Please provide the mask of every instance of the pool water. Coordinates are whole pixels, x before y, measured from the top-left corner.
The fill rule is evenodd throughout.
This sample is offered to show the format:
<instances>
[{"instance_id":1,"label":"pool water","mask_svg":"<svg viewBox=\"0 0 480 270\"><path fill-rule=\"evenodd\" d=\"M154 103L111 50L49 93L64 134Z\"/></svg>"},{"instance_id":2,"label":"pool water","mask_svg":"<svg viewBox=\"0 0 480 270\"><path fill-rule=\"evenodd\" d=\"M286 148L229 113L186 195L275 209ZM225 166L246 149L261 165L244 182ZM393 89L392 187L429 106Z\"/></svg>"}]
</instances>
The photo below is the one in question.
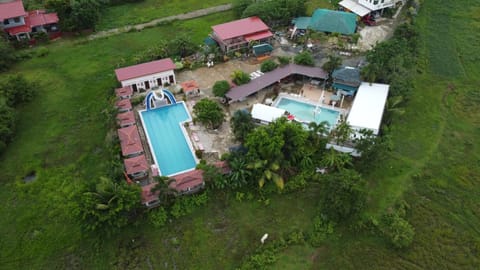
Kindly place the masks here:
<instances>
[{"instance_id":1,"label":"pool water","mask_svg":"<svg viewBox=\"0 0 480 270\"><path fill-rule=\"evenodd\" d=\"M196 161L190 148L186 138L180 127L182 122L192 120L183 102L178 103L146 111L141 111L140 114L147 136L154 159L160 170L161 174L165 176L173 175L196 167Z\"/></svg>"},{"instance_id":2,"label":"pool water","mask_svg":"<svg viewBox=\"0 0 480 270\"><path fill-rule=\"evenodd\" d=\"M283 97L281 97L279 101L275 106L279 108L284 109L294 116L298 120L304 122L313 122L320 123L324 121L328 122L328 123L331 128L335 126L340 112L322 107L315 108L316 106L303 102Z\"/></svg>"}]
</instances>

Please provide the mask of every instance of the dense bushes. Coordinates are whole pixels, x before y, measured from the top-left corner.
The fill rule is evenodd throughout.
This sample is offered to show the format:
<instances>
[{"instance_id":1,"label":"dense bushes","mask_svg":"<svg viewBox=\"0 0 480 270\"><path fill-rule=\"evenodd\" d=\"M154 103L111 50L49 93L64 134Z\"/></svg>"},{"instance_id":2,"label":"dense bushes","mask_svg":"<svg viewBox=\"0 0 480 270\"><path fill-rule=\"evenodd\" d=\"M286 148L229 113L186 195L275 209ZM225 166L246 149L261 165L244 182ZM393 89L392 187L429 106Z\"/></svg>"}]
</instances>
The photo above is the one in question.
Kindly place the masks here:
<instances>
[{"instance_id":1,"label":"dense bushes","mask_svg":"<svg viewBox=\"0 0 480 270\"><path fill-rule=\"evenodd\" d=\"M17 58L14 53L14 49L10 45L1 35L0 38L0 72L3 71L7 70L10 66L16 62Z\"/></svg>"},{"instance_id":2,"label":"dense bushes","mask_svg":"<svg viewBox=\"0 0 480 270\"><path fill-rule=\"evenodd\" d=\"M213 92L214 95L218 97L224 97L226 93L230 90L230 85L227 80L222 80L220 81L216 81L212 88Z\"/></svg>"},{"instance_id":3,"label":"dense bushes","mask_svg":"<svg viewBox=\"0 0 480 270\"><path fill-rule=\"evenodd\" d=\"M261 72L269 72L277 68L278 66L278 64L272 60L267 60L262 63L260 68Z\"/></svg>"},{"instance_id":4,"label":"dense bushes","mask_svg":"<svg viewBox=\"0 0 480 270\"><path fill-rule=\"evenodd\" d=\"M15 108L21 104L32 100L35 94L36 86L28 81L20 75L12 75L0 82L0 154L9 142L13 139L15 132L15 125L16 115Z\"/></svg>"},{"instance_id":5,"label":"dense bushes","mask_svg":"<svg viewBox=\"0 0 480 270\"><path fill-rule=\"evenodd\" d=\"M88 29L94 29L96 24L99 20L101 15L101 11L102 7L106 2L101 1L97 0L48 0L45 5L46 8L54 10L58 14L60 21L60 26L63 31L78 31Z\"/></svg>"},{"instance_id":6,"label":"dense bushes","mask_svg":"<svg viewBox=\"0 0 480 270\"><path fill-rule=\"evenodd\" d=\"M305 15L306 11L306 0L288 0L266 1L242 0L236 0L233 4L234 12L239 16L243 17L258 16L270 26L281 25L289 24L291 19L300 16Z\"/></svg>"}]
</instances>

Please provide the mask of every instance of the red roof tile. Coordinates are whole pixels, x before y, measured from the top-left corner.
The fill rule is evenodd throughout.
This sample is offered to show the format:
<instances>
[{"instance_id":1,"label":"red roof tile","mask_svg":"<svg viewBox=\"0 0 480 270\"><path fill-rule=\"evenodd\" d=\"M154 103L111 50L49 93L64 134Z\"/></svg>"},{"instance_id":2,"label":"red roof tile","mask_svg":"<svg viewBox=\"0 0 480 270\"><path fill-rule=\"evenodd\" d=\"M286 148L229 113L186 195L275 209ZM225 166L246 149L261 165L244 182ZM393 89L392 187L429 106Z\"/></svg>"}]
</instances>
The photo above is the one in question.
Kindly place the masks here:
<instances>
[{"instance_id":1,"label":"red roof tile","mask_svg":"<svg viewBox=\"0 0 480 270\"><path fill-rule=\"evenodd\" d=\"M26 14L22 1L23 0L16 0L10 2L0 3L0 20L4 21L3 20L11 18L26 16L27 12Z\"/></svg>"},{"instance_id":2,"label":"red roof tile","mask_svg":"<svg viewBox=\"0 0 480 270\"><path fill-rule=\"evenodd\" d=\"M269 28L260 18L256 17L251 17L242 19L222 24L212 26L213 31L217 37L223 40L250 35L259 32L263 32L269 30Z\"/></svg>"},{"instance_id":3,"label":"red roof tile","mask_svg":"<svg viewBox=\"0 0 480 270\"><path fill-rule=\"evenodd\" d=\"M27 18L26 16L26 24L31 26L32 27L46 25L56 23L58 23L59 19L56 13L46 13L46 11L42 10L36 10L32 11L29 11L28 16Z\"/></svg>"},{"instance_id":4,"label":"red roof tile","mask_svg":"<svg viewBox=\"0 0 480 270\"><path fill-rule=\"evenodd\" d=\"M231 169L228 164L227 161L217 161L219 162L215 162L214 165L216 167L219 169L220 169L221 173L225 174L229 174L231 171Z\"/></svg>"},{"instance_id":5,"label":"red roof tile","mask_svg":"<svg viewBox=\"0 0 480 270\"><path fill-rule=\"evenodd\" d=\"M125 156L133 155L134 154L143 152L143 148L138 131L136 125L135 125L123 128L117 130L121 145L122 153Z\"/></svg>"},{"instance_id":6,"label":"red roof tile","mask_svg":"<svg viewBox=\"0 0 480 270\"><path fill-rule=\"evenodd\" d=\"M199 89L199 87L196 81L192 80L190 81L182 82L181 84L181 88L182 88L184 92L188 92Z\"/></svg>"},{"instance_id":7,"label":"red roof tile","mask_svg":"<svg viewBox=\"0 0 480 270\"><path fill-rule=\"evenodd\" d=\"M263 31L265 32L261 32L248 35L244 36L245 40L248 41L255 41L271 37L274 35L269 31Z\"/></svg>"},{"instance_id":8,"label":"red roof tile","mask_svg":"<svg viewBox=\"0 0 480 270\"><path fill-rule=\"evenodd\" d=\"M174 180L170 185L170 187L178 191L179 192L186 191L190 188L193 188L204 183L203 176L203 171L201 170L196 169L191 171L173 176Z\"/></svg>"},{"instance_id":9,"label":"red roof tile","mask_svg":"<svg viewBox=\"0 0 480 270\"><path fill-rule=\"evenodd\" d=\"M161 192L157 191L151 194L150 190L158 183L154 183L156 182L143 186L142 187L142 203L152 202L153 201L158 200L159 194Z\"/></svg>"},{"instance_id":10,"label":"red roof tile","mask_svg":"<svg viewBox=\"0 0 480 270\"><path fill-rule=\"evenodd\" d=\"M127 87L118 88L115 90L116 96L120 98L122 97L131 96L133 93L133 88L132 90L131 86L125 86Z\"/></svg>"},{"instance_id":11,"label":"red roof tile","mask_svg":"<svg viewBox=\"0 0 480 270\"><path fill-rule=\"evenodd\" d=\"M116 116L117 122L120 126L126 126L135 124L136 120L135 121L135 116L133 111L126 111L128 112L120 113Z\"/></svg>"},{"instance_id":12,"label":"red roof tile","mask_svg":"<svg viewBox=\"0 0 480 270\"><path fill-rule=\"evenodd\" d=\"M115 105L118 109L123 110L128 110L132 109L132 107L131 103L129 99L122 99L124 100L120 100L115 103Z\"/></svg>"},{"instance_id":13,"label":"red roof tile","mask_svg":"<svg viewBox=\"0 0 480 270\"><path fill-rule=\"evenodd\" d=\"M174 70L176 67L172 60L169 58L165 58L167 59L163 59L146 63L117 69L115 71L118 81L124 81L129 79L136 78L144 76L162 72L170 70Z\"/></svg>"},{"instance_id":14,"label":"red roof tile","mask_svg":"<svg viewBox=\"0 0 480 270\"><path fill-rule=\"evenodd\" d=\"M6 29L4 30L7 31L11 36L16 35L22 33L30 33L31 31L31 27L26 25L22 25L18 26Z\"/></svg>"},{"instance_id":15,"label":"red roof tile","mask_svg":"<svg viewBox=\"0 0 480 270\"><path fill-rule=\"evenodd\" d=\"M127 174L131 175L137 173L145 172L148 171L149 167L145 155L141 155L136 157L130 158L124 160L124 164Z\"/></svg>"}]
</instances>

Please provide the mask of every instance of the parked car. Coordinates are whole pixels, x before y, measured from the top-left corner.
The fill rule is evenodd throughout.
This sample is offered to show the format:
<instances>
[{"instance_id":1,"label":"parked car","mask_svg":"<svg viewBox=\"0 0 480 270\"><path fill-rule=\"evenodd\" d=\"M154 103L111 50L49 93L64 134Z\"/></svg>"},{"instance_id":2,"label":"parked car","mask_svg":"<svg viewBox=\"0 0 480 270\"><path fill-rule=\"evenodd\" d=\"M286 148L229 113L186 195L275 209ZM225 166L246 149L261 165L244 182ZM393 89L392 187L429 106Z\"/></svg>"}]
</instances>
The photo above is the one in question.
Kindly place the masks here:
<instances>
[{"instance_id":1,"label":"parked car","mask_svg":"<svg viewBox=\"0 0 480 270\"><path fill-rule=\"evenodd\" d=\"M373 26L376 25L375 17L369 14L370 15L367 15L363 17L362 16L362 21L365 25L369 26Z\"/></svg>"}]
</instances>

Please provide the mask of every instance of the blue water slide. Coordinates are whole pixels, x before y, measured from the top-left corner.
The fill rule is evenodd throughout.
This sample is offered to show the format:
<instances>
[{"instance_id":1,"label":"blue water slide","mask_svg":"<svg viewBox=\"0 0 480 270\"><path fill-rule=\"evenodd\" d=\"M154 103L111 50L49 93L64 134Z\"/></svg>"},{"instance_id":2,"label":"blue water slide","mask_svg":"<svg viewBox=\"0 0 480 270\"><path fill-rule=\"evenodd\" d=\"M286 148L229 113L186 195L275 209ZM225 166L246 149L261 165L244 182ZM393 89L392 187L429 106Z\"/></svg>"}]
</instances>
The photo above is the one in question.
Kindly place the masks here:
<instances>
[{"instance_id":1,"label":"blue water slide","mask_svg":"<svg viewBox=\"0 0 480 270\"><path fill-rule=\"evenodd\" d=\"M146 105L146 109L147 111L151 109L151 102L154 97L153 94L153 92L149 92L146 97L145 100Z\"/></svg>"},{"instance_id":2,"label":"blue water slide","mask_svg":"<svg viewBox=\"0 0 480 270\"><path fill-rule=\"evenodd\" d=\"M164 88L163 92L168 98L169 99L171 104L175 104L177 103L175 98L174 96L169 90L165 89Z\"/></svg>"}]
</instances>

